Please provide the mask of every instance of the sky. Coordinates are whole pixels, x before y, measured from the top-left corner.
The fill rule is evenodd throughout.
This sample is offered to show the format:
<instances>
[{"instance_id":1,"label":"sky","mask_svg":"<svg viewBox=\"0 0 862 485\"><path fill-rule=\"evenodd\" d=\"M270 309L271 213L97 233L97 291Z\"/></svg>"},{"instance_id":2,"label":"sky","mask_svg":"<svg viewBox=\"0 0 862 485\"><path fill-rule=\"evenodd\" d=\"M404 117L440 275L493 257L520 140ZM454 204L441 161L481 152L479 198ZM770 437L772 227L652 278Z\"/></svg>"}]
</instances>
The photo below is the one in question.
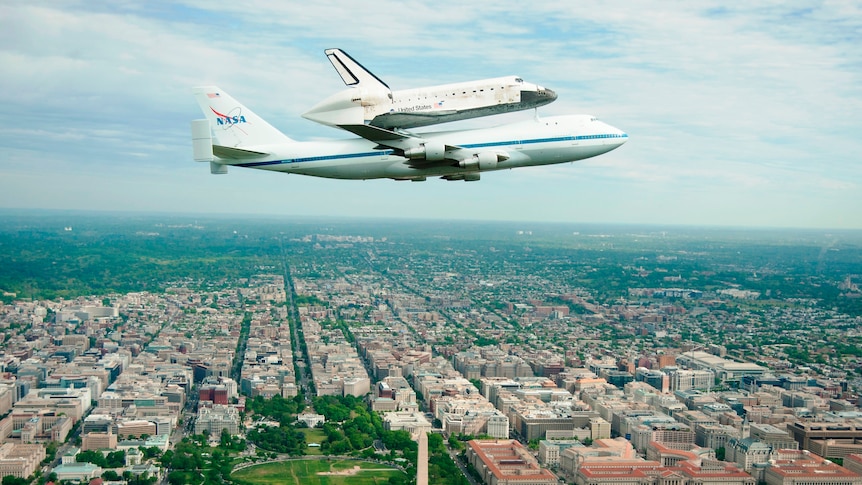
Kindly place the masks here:
<instances>
[{"instance_id":1,"label":"sky","mask_svg":"<svg viewBox=\"0 0 862 485\"><path fill-rule=\"evenodd\" d=\"M793 2L661 1L543 2L434 0L278 2L262 1L52 1L0 2L0 97L6 122L0 133L0 209L60 209L173 213L592 223L862 229L862 2ZM202 117L190 88L215 84L297 141L349 138L351 134L301 118L301 113L344 87L322 51L341 47L395 90L510 75L553 89L559 99L539 110L539 116L590 114L630 134L626 144L608 154L574 163L484 173L480 182L449 182L431 178L423 183L333 180L233 167L228 175L210 175L208 165L192 162L189 121ZM438 126L448 129L492 126L534 117L532 110Z\"/></svg>"}]
</instances>

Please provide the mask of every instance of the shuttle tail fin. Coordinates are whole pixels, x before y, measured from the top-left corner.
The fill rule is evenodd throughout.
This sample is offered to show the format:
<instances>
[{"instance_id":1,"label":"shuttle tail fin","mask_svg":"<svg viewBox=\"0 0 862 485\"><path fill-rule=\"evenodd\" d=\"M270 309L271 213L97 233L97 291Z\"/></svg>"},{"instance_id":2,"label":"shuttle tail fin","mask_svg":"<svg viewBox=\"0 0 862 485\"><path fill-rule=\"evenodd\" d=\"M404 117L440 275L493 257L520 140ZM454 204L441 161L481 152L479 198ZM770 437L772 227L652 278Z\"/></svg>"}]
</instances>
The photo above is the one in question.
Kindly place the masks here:
<instances>
[{"instance_id":1,"label":"shuttle tail fin","mask_svg":"<svg viewBox=\"0 0 862 485\"><path fill-rule=\"evenodd\" d=\"M227 93L215 86L202 86L193 89L194 96L208 121L213 134L213 146L239 148L288 143L293 141L288 137L244 106Z\"/></svg>"},{"instance_id":2,"label":"shuttle tail fin","mask_svg":"<svg viewBox=\"0 0 862 485\"><path fill-rule=\"evenodd\" d=\"M345 52L338 48L334 49L326 49L325 53L335 69L346 85L351 87L360 86L367 88L382 88L388 91L390 90L389 86L355 60Z\"/></svg>"}]
</instances>

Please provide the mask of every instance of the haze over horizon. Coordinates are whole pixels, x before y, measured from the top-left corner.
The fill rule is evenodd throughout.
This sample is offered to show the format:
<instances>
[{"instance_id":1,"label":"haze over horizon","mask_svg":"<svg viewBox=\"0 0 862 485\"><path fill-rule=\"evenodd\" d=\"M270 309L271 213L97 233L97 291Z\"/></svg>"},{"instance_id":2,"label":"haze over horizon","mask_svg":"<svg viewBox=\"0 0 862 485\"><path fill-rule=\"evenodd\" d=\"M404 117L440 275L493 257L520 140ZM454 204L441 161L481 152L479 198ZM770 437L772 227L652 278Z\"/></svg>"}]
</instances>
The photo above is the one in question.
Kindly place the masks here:
<instances>
[{"instance_id":1,"label":"haze over horizon","mask_svg":"<svg viewBox=\"0 0 862 485\"><path fill-rule=\"evenodd\" d=\"M0 135L0 208L297 216L356 217L862 229L862 143L858 135L862 126L862 6L850 3L727 5L719 2L553 3L524 7L521 3L381 2L361 10L353 3L283 4L187 1L173 2L31 2L0 5L0 58L5 68L0 83L0 98L7 113L7 126ZM216 84L291 137L300 140L348 138L353 135L300 118L301 113L344 86L323 54L323 49L340 46L395 90L514 74L558 92L559 100L539 110L539 116L590 113L630 134L628 144L608 154L576 163L483 174L480 182L339 181L232 168L227 176L210 176L208 166L192 162L189 122L202 116L191 94L192 86ZM535 116L530 111L438 126L438 130L492 125Z\"/></svg>"}]
</instances>

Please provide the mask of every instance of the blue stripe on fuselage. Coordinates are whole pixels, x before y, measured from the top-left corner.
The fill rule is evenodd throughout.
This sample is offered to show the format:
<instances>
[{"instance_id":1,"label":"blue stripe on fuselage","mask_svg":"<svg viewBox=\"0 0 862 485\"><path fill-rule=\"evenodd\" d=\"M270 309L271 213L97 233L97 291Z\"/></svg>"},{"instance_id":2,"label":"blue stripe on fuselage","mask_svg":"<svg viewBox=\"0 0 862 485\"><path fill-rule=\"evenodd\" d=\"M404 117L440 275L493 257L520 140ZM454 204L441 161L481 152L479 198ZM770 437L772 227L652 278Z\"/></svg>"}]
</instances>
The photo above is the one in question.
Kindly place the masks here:
<instances>
[{"instance_id":1,"label":"blue stripe on fuselage","mask_svg":"<svg viewBox=\"0 0 862 485\"><path fill-rule=\"evenodd\" d=\"M319 161L345 159L360 158L374 156L381 156L393 154L393 150L386 150L382 151L368 152L345 154L310 157L292 159L261 162L252 162L239 164L235 164L234 166L243 167L256 167L280 164L286 164Z\"/></svg>"},{"instance_id":2,"label":"blue stripe on fuselage","mask_svg":"<svg viewBox=\"0 0 862 485\"><path fill-rule=\"evenodd\" d=\"M628 134L601 134L597 135L588 135L559 137L484 143L459 145L464 148L485 148L489 147L527 145L531 144L570 141L611 138L627 138ZM260 162L251 162L232 165L239 167L258 167L283 164L287 164L307 162L336 160L391 155L393 150L332 155L300 158Z\"/></svg>"}]
</instances>

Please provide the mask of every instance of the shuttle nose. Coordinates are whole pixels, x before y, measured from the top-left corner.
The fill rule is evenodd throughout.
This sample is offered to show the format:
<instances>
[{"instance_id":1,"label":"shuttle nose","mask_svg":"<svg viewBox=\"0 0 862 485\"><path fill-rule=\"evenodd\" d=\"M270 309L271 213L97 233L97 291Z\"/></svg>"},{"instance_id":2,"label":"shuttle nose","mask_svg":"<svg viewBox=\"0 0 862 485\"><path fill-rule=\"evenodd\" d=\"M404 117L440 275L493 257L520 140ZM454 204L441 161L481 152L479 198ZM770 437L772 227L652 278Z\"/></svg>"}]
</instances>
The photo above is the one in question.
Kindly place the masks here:
<instances>
[{"instance_id":1,"label":"shuttle nose","mask_svg":"<svg viewBox=\"0 0 862 485\"><path fill-rule=\"evenodd\" d=\"M551 103L557 99L557 94L552 90L544 88L537 85L535 90L521 90L521 103L534 107L539 107Z\"/></svg>"}]
</instances>

